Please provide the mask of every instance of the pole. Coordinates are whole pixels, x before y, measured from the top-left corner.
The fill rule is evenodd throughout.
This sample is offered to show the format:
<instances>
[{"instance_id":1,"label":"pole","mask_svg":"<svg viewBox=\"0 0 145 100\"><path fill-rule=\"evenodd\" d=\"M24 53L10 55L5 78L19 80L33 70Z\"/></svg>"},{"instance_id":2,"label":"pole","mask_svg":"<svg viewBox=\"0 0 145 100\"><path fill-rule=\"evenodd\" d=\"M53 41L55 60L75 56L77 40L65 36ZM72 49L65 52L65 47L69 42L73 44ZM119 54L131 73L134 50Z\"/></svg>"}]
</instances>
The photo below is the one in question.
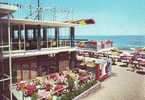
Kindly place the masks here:
<instances>
[{"instance_id":1,"label":"pole","mask_svg":"<svg viewBox=\"0 0 145 100\"><path fill-rule=\"evenodd\" d=\"M71 47L74 47L74 43L75 33L75 28L74 27L70 27L70 40L71 44L70 42Z\"/></svg>"},{"instance_id":2,"label":"pole","mask_svg":"<svg viewBox=\"0 0 145 100\"><path fill-rule=\"evenodd\" d=\"M12 87L12 65L11 52L11 40L10 27L10 14L8 17L8 40L9 44L8 42L9 46L9 66L10 80L10 100L14 99L12 97L12 89L11 91Z\"/></svg>"},{"instance_id":3,"label":"pole","mask_svg":"<svg viewBox=\"0 0 145 100\"><path fill-rule=\"evenodd\" d=\"M40 0L37 1L38 5L38 20L40 20Z\"/></svg>"}]
</instances>

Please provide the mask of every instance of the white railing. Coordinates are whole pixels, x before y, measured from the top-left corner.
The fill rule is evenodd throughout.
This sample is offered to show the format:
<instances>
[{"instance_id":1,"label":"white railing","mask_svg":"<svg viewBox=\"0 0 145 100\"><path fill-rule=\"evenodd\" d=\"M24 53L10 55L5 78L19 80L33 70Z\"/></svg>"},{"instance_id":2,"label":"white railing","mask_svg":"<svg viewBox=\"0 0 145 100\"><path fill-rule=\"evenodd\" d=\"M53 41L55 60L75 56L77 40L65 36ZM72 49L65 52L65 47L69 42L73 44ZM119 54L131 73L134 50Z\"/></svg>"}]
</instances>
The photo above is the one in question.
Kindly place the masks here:
<instances>
[{"instance_id":1,"label":"white railing","mask_svg":"<svg viewBox=\"0 0 145 100\"><path fill-rule=\"evenodd\" d=\"M11 56L14 57L23 57L36 56L40 55L53 54L61 52L64 52L69 51L67 52L71 51L69 52L74 51L76 51L76 48L72 47L68 47L70 46L66 47L59 47L45 48L38 49L32 50L14 50L11 52ZM3 51L3 56L5 57L9 57L9 55L8 51Z\"/></svg>"}]
</instances>

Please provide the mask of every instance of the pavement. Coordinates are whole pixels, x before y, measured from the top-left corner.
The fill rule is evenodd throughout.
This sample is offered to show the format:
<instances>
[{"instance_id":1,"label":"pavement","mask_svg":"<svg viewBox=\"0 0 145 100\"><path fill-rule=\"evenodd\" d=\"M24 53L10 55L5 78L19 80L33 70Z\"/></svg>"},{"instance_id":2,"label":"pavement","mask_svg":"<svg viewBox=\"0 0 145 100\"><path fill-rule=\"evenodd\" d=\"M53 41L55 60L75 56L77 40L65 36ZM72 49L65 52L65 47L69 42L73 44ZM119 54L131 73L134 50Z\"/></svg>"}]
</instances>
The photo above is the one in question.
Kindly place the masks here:
<instances>
[{"instance_id":1,"label":"pavement","mask_svg":"<svg viewBox=\"0 0 145 100\"><path fill-rule=\"evenodd\" d=\"M102 81L102 87L94 93L89 95L86 97L80 100L145 100L145 75L141 75L136 73L136 72L127 71L127 68L121 67L119 65L115 65L114 67L113 65L112 72L113 72L110 78L106 79L103 83Z\"/></svg>"}]
</instances>

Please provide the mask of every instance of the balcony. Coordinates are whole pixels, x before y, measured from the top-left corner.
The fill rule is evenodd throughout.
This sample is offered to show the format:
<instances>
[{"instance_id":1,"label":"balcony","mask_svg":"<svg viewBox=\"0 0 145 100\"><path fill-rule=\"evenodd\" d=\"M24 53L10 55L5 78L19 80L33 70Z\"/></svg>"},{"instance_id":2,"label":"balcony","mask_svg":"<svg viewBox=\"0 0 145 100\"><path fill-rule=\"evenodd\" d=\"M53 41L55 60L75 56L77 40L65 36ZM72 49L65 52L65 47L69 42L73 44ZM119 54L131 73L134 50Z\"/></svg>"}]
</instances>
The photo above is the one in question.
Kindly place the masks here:
<instances>
[{"instance_id":1,"label":"balcony","mask_svg":"<svg viewBox=\"0 0 145 100\"><path fill-rule=\"evenodd\" d=\"M52 54L54 53L68 51L72 51L74 50L73 46L74 46L73 40L74 40L75 29L73 25L67 24L62 22L58 24L59 23L54 22L50 23L51 22L46 22L27 20L16 20L12 19L14 20L10 20L10 37L9 36L8 25L7 21L3 20L0 21L0 46L7 45L9 45L8 41L9 39L9 37L11 41L10 46L11 44L11 56L14 57L24 57L42 55ZM2 56L7 57L9 57L8 48L2 50Z\"/></svg>"},{"instance_id":2,"label":"balcony","mask_svg":"<svg viewBox=\"0 0 145 100\"><path fill-rule=\"evenodd\" d=\"M76 49L76 48L68 46L64 46L66 47L58 47L44 48L32 50L15 50L11 51L11 54L12 58L26 57L35 56L42 55L55 54L61 52L67 52L65 51L70 52L77 50ZM6 58L10 56L8 55L10 55L8 51L3 51L3 57L7 57Z\"/></svg>"}]
</instances>

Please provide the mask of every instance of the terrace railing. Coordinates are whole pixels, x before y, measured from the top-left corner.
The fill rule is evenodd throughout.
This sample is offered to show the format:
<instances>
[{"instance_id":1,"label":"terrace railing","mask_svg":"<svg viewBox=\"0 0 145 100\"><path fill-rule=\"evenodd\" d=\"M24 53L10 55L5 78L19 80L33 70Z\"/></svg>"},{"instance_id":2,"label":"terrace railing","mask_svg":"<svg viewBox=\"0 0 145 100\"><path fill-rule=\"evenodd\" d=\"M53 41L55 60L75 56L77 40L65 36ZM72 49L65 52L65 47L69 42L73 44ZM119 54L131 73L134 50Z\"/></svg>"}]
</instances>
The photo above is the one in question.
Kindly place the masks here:
<instances>
[{"instance_id":1,"label":"terrace railing","mask_svg":"<svg viewBox=\"0 0 145 100\"><path fill-rule=\"evenodd\" d=\"M38 41L36 41L32 40L34 41L30 40L26 42L22 41L15 41L11 42L11 47L12 51L20 51L35 50L39 50L47 48L46 49L52 48L56 48L56 47L61 49L61 47L71 47L71 41L67 40L60 40L57 44L57 41L53 40L45 41L41 41L39 44ZM4 42L6 43L0 44L0 47L5 46L6 47L7 45L6 44L8 43ZM3 51L9 51L7 50L9 49L5 48ZM40 48L38 48L38 45L40 45Z\"/></svg>"}]
</instances>

